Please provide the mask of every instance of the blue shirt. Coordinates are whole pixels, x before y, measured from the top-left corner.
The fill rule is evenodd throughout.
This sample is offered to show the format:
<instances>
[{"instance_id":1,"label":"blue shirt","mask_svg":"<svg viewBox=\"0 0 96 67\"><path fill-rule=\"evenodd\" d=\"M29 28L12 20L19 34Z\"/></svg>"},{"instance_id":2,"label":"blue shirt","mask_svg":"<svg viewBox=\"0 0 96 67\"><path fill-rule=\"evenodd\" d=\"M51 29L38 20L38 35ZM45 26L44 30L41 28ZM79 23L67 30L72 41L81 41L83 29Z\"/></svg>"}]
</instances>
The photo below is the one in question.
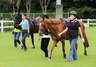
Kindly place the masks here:
<instances>
[{"instance_id":1,"label":"blue shirt","mask_svg":"<svg viewBox=\"0 0 96 67\"><path fill-rule=\"evenodd\" d=\"M28 29L28 24L29 26L28 21L29 20L25 19L24 20L23 19L21 23L22 25L22 30L24 30Z\"/></svg>"}]
</instances>

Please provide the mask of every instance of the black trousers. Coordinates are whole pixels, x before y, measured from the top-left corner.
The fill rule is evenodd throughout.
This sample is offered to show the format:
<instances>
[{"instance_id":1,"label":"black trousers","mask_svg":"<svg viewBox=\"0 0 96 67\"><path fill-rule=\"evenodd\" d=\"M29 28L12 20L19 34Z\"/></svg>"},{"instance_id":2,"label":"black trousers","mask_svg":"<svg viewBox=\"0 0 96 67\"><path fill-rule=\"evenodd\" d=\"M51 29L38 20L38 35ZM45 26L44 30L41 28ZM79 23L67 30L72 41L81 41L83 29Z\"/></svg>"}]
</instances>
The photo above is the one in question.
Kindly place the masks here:
<instances>
[{"instance_id":1,"label":"black trousers","mask_svg":"<svg viewBox=\"0 0 96 67\"><path fill-rule=\"evenodd\" d=\"M50 38L42 38L41 43L41 50L45 53L45 57L48 57L48 49L47 49L49 42Z\"/></svg>"}]
</instances>

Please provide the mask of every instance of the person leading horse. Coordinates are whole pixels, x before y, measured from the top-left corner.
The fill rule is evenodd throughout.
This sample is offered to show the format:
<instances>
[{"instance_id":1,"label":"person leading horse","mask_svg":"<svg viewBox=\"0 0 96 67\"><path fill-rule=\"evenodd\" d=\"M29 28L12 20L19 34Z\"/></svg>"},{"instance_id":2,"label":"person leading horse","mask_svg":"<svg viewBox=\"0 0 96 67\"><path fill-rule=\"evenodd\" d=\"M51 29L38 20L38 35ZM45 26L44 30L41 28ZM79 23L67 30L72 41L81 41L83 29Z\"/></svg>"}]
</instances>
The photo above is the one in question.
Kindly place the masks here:
<instances>
[{"instance_id":1,"label":"person leading horse","mask_svg":"<svg viewBox=\"0 0 96 67\"><path fill-rule=\"evenodd\" d=\"M78 21L75 19L77 15L77 12L75 11L71 11L70 14L70 21L68 22L66 27L65 30L60 33L59 32L59 36L60 36L64 33L68 31L69 38L70 46L69 58L68 58L67 62L71 62L72 60L72 56L74 60L77 60L77 55L75 50L75 46L77 42L78 38L78 32L80 32L80 35L83 42L84 42L84 39L82 34L81 27Z\"/></svg>"}]
</instances>

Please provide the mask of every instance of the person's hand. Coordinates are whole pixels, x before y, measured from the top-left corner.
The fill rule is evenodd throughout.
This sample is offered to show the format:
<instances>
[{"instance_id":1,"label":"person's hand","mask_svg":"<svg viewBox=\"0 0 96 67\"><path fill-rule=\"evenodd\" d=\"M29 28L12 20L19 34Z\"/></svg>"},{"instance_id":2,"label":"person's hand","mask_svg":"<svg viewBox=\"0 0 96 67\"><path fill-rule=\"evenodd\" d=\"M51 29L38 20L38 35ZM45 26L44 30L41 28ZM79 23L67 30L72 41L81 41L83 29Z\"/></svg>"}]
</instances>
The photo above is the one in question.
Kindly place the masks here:
<instances>
[{"instance_id":1,"label":"person's hand","mask_svg":"<svg viewBox=\"0 0 96 67\"><path fill-rule=\"evenodd\" d=\"M39 36L38 41L40 41L40 37Z\"/></svg>"},{"instance_id":2,"label":"person's hand","mask_svg":"<svg viewBox=\"0 0 96 67\"><path fill-rule=\"evenodd\" d=\"M85 42L84 38L81 38L82 42L84 43Z\"/></svg>"},{"instance_id":3,"label":"person's hand","mask_svg":"<svg viewBox=\"0 0 96 67\"><path fill-rule=\"evenodd\" d=\"M30 33L29 35L29 32L27 36L29 37Z\"/></svg>"},{"instance_id":4,"label":"person's hand","mask_svg":"<svg viewBox=\"0 0 96 67\"><path fill-rule=\"evenodd\" d=\"M14 31L12 31L13 36L14 35Z\"/></svg>"},{"instance_id":5,"label":"person's hand","mask_svg":"<svg viewBox=\"0 0 96 67\"><path fill-rule=\"evenodd\" d=\"M59 33L58 36L61 37L62 33Z\"/></svg>"}]
</instances>

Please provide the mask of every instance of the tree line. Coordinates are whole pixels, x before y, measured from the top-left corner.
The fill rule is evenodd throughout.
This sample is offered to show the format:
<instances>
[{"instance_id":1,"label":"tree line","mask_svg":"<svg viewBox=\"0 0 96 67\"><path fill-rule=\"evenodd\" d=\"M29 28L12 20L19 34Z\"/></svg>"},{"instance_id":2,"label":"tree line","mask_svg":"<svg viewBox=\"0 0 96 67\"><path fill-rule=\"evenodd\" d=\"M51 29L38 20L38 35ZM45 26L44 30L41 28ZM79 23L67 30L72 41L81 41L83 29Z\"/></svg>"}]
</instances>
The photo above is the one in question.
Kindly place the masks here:
<instances>
[{"instance_id":1,"label":"tree line","mask_svg":"<svg viewBox=\"0 0 96 67\"><path fill-rule=\"evenodd\" d=\"M45 13L55 12L56 8L55 9L56 4L56 0L0 0L0 13L13 13L17 12L28 13L42 13L40 12ZM79 15L78 14L78 18L95 18L96 16L93 14L96 14L96 0L62 0L61 2L63 5L63 10L64 12L68 12L72 10L76 10L77 11Z\"/></svg>"}]
</instances>

